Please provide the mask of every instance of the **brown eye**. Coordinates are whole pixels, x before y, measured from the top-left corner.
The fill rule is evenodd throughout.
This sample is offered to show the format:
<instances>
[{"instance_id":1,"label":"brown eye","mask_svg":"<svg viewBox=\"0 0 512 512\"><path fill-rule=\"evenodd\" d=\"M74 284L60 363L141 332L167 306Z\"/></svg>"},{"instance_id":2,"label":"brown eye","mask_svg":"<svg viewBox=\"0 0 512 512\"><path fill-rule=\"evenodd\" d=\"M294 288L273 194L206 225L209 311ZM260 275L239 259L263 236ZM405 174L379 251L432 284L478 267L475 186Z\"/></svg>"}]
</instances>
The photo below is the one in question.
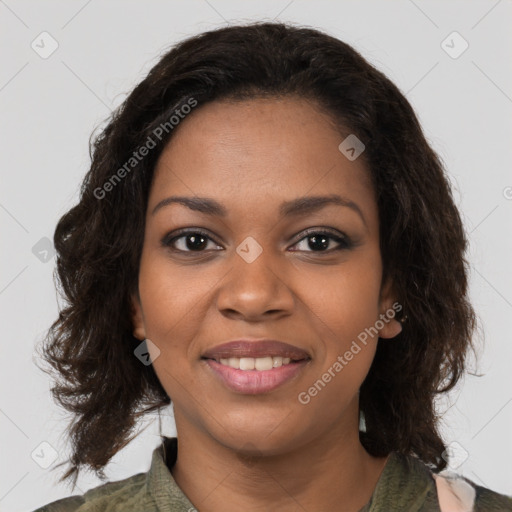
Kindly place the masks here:
<instances>
[{"instance_id":1,"label":"brown eye","mask_svg":"<svg viewBox=\"0 0 512 512\"><path fill-rule=\"evenodd\" d=\"M335 234L329 231L310 230L307 235L297 242L295 246L299 245L303 242L303 248L298 251L314 252L331 252L350 248L351 246L350 240L345 236L341 236L337 233ZM332 247L333 243L338 245L336 247Z\"/></svg>"},{"instance_id":2,"label":"brown eye","mask_svg":"<svg viewBox=\"0 0 512 512\"><path fill-rule=\"evenodd\" d=\"M187 231L182 231L177 234L176 233L167 235L162 241L162 245L178 252L204 252L208 247L208 243L211 242L214 246L218 247L218 244L209 236L204 232L200 230L191 230Z\"/></svg>"}]
</instances>

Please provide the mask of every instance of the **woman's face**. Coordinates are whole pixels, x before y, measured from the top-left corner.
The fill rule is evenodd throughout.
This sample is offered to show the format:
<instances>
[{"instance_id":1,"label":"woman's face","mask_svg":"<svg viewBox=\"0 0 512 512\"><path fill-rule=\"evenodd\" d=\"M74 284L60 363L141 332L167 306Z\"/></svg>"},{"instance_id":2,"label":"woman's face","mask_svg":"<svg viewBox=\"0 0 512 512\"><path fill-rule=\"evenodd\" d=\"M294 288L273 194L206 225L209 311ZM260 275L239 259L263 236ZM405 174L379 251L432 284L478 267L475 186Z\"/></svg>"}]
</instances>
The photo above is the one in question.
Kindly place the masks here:
<instances>
[{"instance_id":1,"label":"woman's face","mask_svg":"<svg viewBox=\"0 0 512 512\"><path fill-rule=\"evenodd\" d=\"M358 430L358 391L369 370L379 338L361 334L377 324L380 338L394 337L401 328L397 321L378 322L394 302L389 286L381 287L382 273L378 211L368 173L361 158L350 160L337 148L344 139L326 116L305 100L291 97L284 99L257 99L241 102L213 102L199 108L182 121L158 160L149 199L139 277L140 302L134 295L134 335L141 340L147 337L157 377L173 402L177 428L204 434L235 450L255 444L261 453L278 454L320 438L329 431ZM280 341L291 346L256 343L263 339ZM220 345L243 338L247 344L234 344L218 350ZM339 197L337 202L312 199ZM172 197L189 198L181 202L168 200Z\"/></svg>"}]
</instances>

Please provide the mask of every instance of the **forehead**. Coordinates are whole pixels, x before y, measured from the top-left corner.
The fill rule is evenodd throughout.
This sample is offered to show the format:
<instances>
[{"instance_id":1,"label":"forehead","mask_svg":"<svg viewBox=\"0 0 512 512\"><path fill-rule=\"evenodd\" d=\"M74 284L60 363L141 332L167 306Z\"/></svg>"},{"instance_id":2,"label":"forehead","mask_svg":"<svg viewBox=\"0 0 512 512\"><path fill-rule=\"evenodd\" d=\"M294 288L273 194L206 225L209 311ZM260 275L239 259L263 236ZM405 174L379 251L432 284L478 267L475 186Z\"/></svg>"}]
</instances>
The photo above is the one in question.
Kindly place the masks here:
<instances>
[{"instance_id":1,"label":"forehead","mask_svg":"<svg viewBox=\"0 0 512 512\"><path fill-rule=\"evenodd\" d=\"M262 98L240 101L214 101L198 108L182 120L157 162L150 201L150 208L168 194L215 196L228 203L243 197L245 206L249 203L268 205L273 199L294 198L299 196L336 193L367 203L365 208L374 208L374 196L368 171L361 157L351 162L337 148L347 134L342 134L329 117L308 100L295 97Z\"/></svg>"}]
</instances>

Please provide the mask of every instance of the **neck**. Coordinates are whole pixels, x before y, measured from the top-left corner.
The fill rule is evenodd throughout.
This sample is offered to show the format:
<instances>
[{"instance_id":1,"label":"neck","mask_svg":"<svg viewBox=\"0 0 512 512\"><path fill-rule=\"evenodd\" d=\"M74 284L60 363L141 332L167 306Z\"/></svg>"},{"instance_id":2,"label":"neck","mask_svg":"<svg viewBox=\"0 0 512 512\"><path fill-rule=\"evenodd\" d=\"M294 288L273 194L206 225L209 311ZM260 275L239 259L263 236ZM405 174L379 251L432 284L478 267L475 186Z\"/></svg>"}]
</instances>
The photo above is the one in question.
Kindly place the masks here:
<instances>
[{"instance_id":1,"label":"neck","mask_svg":"<svg viewBox=\"0 0 512 512\"><path fill-rule=\"evenodd\" d=\"M178 457L172 472L174 479L196 508L205 512L278 509L282 512L302 510L332 510L341 509L347 512L357 512L369 502L387 459L371 457L359 441L358 427L347 430L338 427L290 451L275 455L255 457L248 453L243 455L222 444L205 432L188 423L184 425L181 416L175 415L178 434Z\"/></svg>"}]
</instances>

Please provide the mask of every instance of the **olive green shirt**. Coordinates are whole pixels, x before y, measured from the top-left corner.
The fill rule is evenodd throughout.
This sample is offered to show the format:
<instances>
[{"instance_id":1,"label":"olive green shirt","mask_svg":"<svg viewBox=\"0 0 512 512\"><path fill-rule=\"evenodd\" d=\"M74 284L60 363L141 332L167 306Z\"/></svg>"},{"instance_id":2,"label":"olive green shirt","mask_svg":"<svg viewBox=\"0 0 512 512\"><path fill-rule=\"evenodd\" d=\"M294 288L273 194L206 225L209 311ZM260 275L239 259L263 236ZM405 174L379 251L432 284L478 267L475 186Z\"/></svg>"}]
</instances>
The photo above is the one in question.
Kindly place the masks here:
<instances>
[{"instance_id":1,"label":"olive green shirt","mask_svg":"<svg viewBox=\"0 0 512 512\"><path fill-rule=\"evenodd\" d=\"M151 466L148 472L137 474L123 480L107 483L87 491L84 495L65 498L46 505L33 512L108 512L112 511L135 512L193 512L197 510L176 483L170 470L176 462L177 454L177 438L165 438L165 458L163 444L153 450ZM430 469L417 458L392 452L382 472L370 501L359 512L439 512L436 485ZM474 512L501 512L512 511L512 498L492 491L465 479L476 491ZM340 504L339 512L343 512L343 508Z\"/></svg>"}]
</instances>

